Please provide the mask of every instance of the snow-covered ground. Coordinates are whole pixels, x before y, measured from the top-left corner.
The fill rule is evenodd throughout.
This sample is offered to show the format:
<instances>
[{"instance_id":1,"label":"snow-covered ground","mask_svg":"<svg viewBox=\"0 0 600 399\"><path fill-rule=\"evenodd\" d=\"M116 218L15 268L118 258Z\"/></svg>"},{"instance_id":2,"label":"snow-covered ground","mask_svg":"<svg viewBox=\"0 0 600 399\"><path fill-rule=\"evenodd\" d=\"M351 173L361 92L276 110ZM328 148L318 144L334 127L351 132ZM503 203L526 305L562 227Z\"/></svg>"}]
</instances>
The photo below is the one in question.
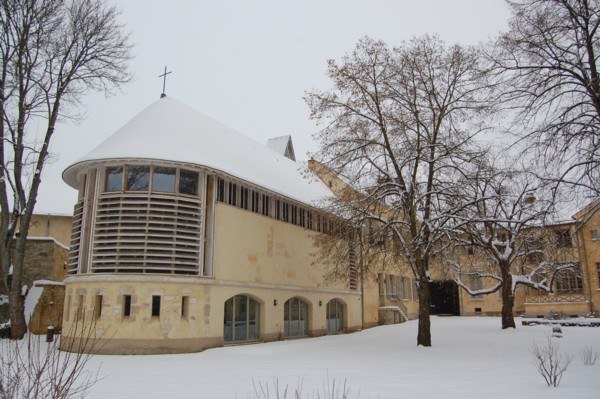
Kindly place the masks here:
<instances>
[{"instance_id":1,"label":"snow-covered ground","mask_svg":"<svg viewBox=\"0 0 600 399\"><path fill-rule=\"evenodd\" d=\"M515 330L501 330L499 318L471 317L432 317L433 348L416 347L417 321L374 328L352 334L251 345L244 345L213 349L194 354L146 356L95 356L88 365L93 369L101 365L100 374L103 378L92 389L88 397L96 399L139 398L150 399L157 398L250 398L254 383L268 384L271 398L277 397L273 392L274 379L278 379L281 392L287 384L291 392L301 380L303 398L324 397L323 388L328 379L338 385L345 382L350 391L349 398L484 398L570 399L583 398L600 398L600 358L593 367L584 365L579 355L586 346L600 353L600 328L586 327L562 327L563 338L551 338L560 345L560 351L573 354L573 360L558 388L548 387L537 371L529 349L535 341L542 345L553 330L548 326L520 326Z\"/></svg>"}]
</instances>

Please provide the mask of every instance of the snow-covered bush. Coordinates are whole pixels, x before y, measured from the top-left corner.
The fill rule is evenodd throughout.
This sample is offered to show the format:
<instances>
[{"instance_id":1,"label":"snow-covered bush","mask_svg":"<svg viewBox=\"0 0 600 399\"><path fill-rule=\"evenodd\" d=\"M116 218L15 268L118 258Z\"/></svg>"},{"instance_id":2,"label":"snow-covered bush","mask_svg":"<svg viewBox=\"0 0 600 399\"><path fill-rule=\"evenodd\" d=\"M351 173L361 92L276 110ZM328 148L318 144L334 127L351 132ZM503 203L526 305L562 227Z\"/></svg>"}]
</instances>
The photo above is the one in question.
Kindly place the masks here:
<instances>
[{"instance_id":1,"label":"snow-covered bush","mask_svg":"<svg viewBox=\"0 0 600 399\"><path fill-rule=\"evenodd\" d=\"M255 399L301 399L305 398L318 399L350 399L350 390L346 385L346 380L340 383L334 379L330 379L328 374L326 382L323 385L322 389L315 391L307 395L303 395L303 380L299 379L296 387L293 391L288 389L288 385L280 386L279 380L276 376L273 381L271 390L269 383L262 381L253 381L253 389L248 398ZM356 398L360 397L357 394Z\"/></svg>"},{"instance_id":2,"label":"snow-covered bush","mask_svg":"<svg viewBox=\"0 0 600 399\"><path fill-rule=\"evenodd\" d=\"M83 398L89 390L99 379L99 370L89 370L86 365L93 355L79 352L76 347L71 347L69 352L60 352L58 341L48 343L43 341L43 336L28 334L26 338L21 340L0 339L0 399L60 399ZM87 350L93 353L98 341L89 333L80 345L84 345ZM86 327L85 332L91 332L92 328Z\"/></svg>"},{"instance_id":3,"label":"snow-covered bush","mask_svg":"<svg viewBox=\"0 0 600 399\"><path fill-rule=\"evenodd\" d=\"M595 351L592 347L587 347L587 346L581 351L580 356L582 361L584 365L594 365L597 359L598 359L599 353Z\"/></svg>"},{"instance_id":4,"label":"snow-covered bush","mask_svg":"<svg viewBox=\"0 0 600 399\"><path fill-rule=\"evenodd\" d=\"M563 375L573 360L573 356L565 353L559 353L559 345L553 341L552 336L546 336L545 343L541 344L534 342L530 350L530 352L534 358L535 363L539 373L542 375L548 386L556 387L559 385Z\"/></svg>"}]
</instances>

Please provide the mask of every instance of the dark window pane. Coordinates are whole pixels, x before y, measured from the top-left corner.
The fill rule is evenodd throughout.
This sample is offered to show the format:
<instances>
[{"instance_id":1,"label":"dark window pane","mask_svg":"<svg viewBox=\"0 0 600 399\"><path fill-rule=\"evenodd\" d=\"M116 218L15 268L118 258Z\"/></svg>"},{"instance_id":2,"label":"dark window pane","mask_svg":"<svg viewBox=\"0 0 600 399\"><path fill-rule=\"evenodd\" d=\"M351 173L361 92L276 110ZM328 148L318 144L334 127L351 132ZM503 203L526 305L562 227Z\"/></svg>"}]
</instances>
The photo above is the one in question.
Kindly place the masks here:
<instances>
[{"instance_id":1,"label":"dark window pane","mask_svg":"<svg viewBox=\"0 0 600 399\"><path fill-rule=\"evenodd\" d=\"M233 331L234 309L234 297L225 302L224 313L224 341L233 341Z\"/></svg>"},{"instance_id":2,"label":"dark window pane","mask_svg":"<svg viewBox=\"0 0 600 399\"><path fill-rule=\"evenodd\" d=\"M198 173L196 172L184 170L180 170L179 185L179 193L184 194L190 195L194 195L194 196L198 195Z\"/></svg>"},{"instance_id":3,"label":"dark window pane","mask_svg":"<svg viewBox=\"0 0 600 399\"><path fill-rule=\"evenodd\" d=\"M153 172L152 181L153 191L168 192L175 192L175 178L176 168L155 167Z\"/></svg>"},{"instance_id":4,"label":"dark window pane","mask_svg":"<svg viewBox=\"0 0 600 399\"><path fill-rule=\"evenodd\" d=\"M241 341L258 339L259 335L259 305L256 301L249 297L244 295L239 295L229 299L225 302L224 313L224 341Z\"/></svg>"},{"instance_id":5,"label":"dark window pane","mask_svg":"<svg viewBox=\"0 0 600 399\"><path fill-rule=\"evenodd\" d=\"M288 300L284 305L284 335L290 337L303 336L307 335L308 328L307 321L308 305L301 299L296 297Z\"/></svg>"},{"instance_id":6,"label":"dark window pane","mask_svg":"<svg viewBox=\"0 0 600 399\"><path fill-rule=\"evenodd\" d=\"M127 190L134 191L148 191L149 187L150 170L149 166L128 166L127 171Z\"/></svg>"},{"instance_id":7,"label":"dark window pane","mask_svg":"<svg viewBox=\"0 0 600 399\"><path fill-rule=\"evenodd\" d=\"M160 316L160 307L161 297L159 296L152 296L152 315L153 317L157 317Z\"/></svg>"},{"instance_id":8,"label":"dark window pane","mask_svg":"<svg viewBox=\"0 0 600 399\"><path fill-rule=\"evenodd\" d=\"M334 299L327 303L327 329L329 333L333 333L338 332L343 330L343 306L338 300Z\"/></svg>"},{"instance_id":9,"label":"dark window pane","mask_svg":"<svg viewBox=\"0 0 600 399\"><path fill-rule=\"evenodd\" d=\"M116 191L122 191L122 187L123 167L111 167L106 169L105 191L109 192Z\"/></svg>"},{"instance_id":10,"label":"dark window pane","mask_svg":"<svg viewBox=\"0 0 600 399\"><path fill-rule=\"evenodd\" d=\"M126 317L130 316L131 312L131 295L126 295L124 296L123 315Z\"/></svg>"}]
</instances>

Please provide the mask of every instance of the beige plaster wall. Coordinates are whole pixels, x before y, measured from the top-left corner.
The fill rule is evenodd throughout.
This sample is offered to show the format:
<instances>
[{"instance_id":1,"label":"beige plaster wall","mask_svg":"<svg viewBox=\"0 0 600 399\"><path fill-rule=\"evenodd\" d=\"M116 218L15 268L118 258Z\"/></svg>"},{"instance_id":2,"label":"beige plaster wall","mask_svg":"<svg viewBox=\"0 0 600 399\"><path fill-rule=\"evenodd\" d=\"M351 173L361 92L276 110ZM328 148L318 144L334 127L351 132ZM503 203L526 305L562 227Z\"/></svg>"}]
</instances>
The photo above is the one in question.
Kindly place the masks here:
<instances>
[{"instance_id":1,"label":"beige plaster wall","mask_svg":"<svg viewBox=\"0 0 600 399\"><path fill-rule=\"evenodd\" d=\"M28 237L52 237L64 246L69 246L70 244L72 225L72 216L63 215L41 214L33 214L29 229Z\"/></svg>"},{"instance_id":2,"label":"beige plaster wall","mask_svg":"<svg viewBox=\"0 0 600 399\"><path fill-rule=\"evenodd\" d=\"M75 328L94 324L94 337L106 342L100 353L123 354L133 353L137 354L199 351L209 347L223 345L223 325L224 303L235 295L248 295L260 303L260 332L259 341L269 341L283 338L284 302L293 297L301 297L308 305L308 318L309 336L317 336L326 334L326 305L329 300L336 298L345 304L344 327L346 331L353 331L361 328L360 293L347 293L339 291L319 289L293 290L260 285L198 277L122 276L96 276L69 277L65 282L67 286L65 312L63 318L63 334L67 343ZM161 309L159 317L151 317L152 295L161 295ZM132 295L131 316L125 317L123 313L124 295ZM189 296L189 314L186 319L181 315L182 296ZM96 295L102 295L102 311L99 318L95 318ZM76 326L80 296L82 300L82 317Z\"/></svg>"},{"instance_id":3,"label":"beige plaster wall","mask_svg":"<svg viewBox=\"0 0 600 399\"><path fill-rule=\"evenodd\" d=\"M248 281L267 284L288 285L302 287L322 287L344 289L348 288L348 282L341 281L325 284L323 279L324 269L322 264L315 264L319 257L313 244L313 238L316 232L260 215L235 207L218 203L215 210L216 214L214 257L214 278L226 280Z\"/></svg>"},{"instance_id":4,"label":"beige plaster wall","mask_svg":"<svg viewBox=\"0 0 600 399\"><path fill-rule=\"evenodd\" d=\"M590 299L588 312L595 312L597 317L600 316L600 270L597 264L600 263L600 240L594 240L592 236L592 230L597 230L600 235L600 211L597 212L587 219L584 225L579 228L578 233L578 241L580 244L580 254L582 269L584 273L584 292Z\"/></svg>"},{"instance_id":5,"label":"beige plaster wall","mask_svg":"<svg viewBox=\"0 0 600 399\"><path fill-rule=\"evenodd\" d=\"M312 232L306 229L223 204L217 204L214 231L214 276L206 277L188 276L132 275L80 275L67 278L63 329L62 350L78 350L80 343L72 337L86 335L74 330L85 325L92 326L94 340L98 341L99 352L111 354L135 354L192 352L223 345L224 303L234 295L248 295L260 304L259 342L283 339L284 304L289 298L300 297L308 304L308 336L326 335L326 304L335 297L345 305L344 330L348 332L363 328L360 283L357 290L347 290L347 282L325 283L323 266L315 262ZM365 278L365 298L364 327L376 325L378 307L377 286ZM160 317L151 317L152 295L161 295ZM132 295L131 316L125 317L123 313L124 295ZM189 314L187 318L182 317L182 296L189 297ZM97 295L102 295L102 310L100 316L94 310Z\"/></svg>"}]
</instances>

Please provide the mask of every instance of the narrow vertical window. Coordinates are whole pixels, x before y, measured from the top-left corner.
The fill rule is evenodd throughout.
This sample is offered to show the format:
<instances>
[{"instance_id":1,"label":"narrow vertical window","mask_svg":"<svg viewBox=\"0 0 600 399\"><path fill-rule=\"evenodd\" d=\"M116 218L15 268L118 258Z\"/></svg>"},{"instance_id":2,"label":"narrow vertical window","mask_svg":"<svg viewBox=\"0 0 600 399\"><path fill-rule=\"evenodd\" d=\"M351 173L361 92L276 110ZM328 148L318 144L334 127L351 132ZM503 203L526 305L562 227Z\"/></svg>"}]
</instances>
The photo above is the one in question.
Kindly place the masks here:
<instances>
[{"instance_id":1,"label":"narrow vertical window","mask_svg":"<svg viewBox=\"0 0 600 399\"><path fill-rule=\"evenodd\" d=\"M281 202L283 202L279 200L275 200L275 219L280 220L281 220Z\"/></svg>"},{"instance_id":2,"label":"narrow vertical window","mask_svg":"<svg viewBox=\"0 0 600 399\"><path fill-rule=\"evenodd\" d=\"M228 200L228 204L230 205L237 206L237 186L235 183L229 182L228 187L228 193L229 195Z\"/></svg>"},{"instance_id":3,"label":"narrow vertical window","mask_svg":"<svg viewBox=\"0 0 600 399\"><path fill-rule=\"evenodd\" d=\"M71 310L71 303L72 297L73 296L69 295L67 297L67 303L65 308L66 310L66 321L69 321L69 317Z\"/></svg>"},{"instance_id":4,"label":"narrow vertical window","mask_svg":"<svg viewBox=\"0 0 600 399\"><path fill-rule=\"evenodd\" d=\"M591 239L595 241L599 239L599 237L598 230L596 229L592 230L591 231Z\"/></svg>"},{"instance_id":5,"label":"narrow vertical window","mask_svg":"<svg viewBox=\"0 0 600 399\"><path fill-rule=\"evenodd\" d=\"M252 212L257 213L259 213L259 199L260 197L258 192L253 190L252 193L252 206L251 208Z\"/></svg>"},{"instance_id":6,"label":"narrow vertical window","mask_svg":"<svg viewBox=\"0 0 600 399\"><path fill-rule=\"evenodd\" d=\"M152 306L151 313L152 317L159 317L160 315L160 311L161 297L158 295L153 295L152 298Z\"/></svg>"},{"instance_id":7,"label":"narrow vertical window","mask_svg":"<svg viewBox=\"0 0 600 399\"><path fill-rule=\"evenodd\" d=\"M99 320L101 316L102 312L103 296L101 295L97 295L95 296L94 313L94 320Z\"/></svg>"},{"instance_id":8,"label":"narrow vertical window","mask_svg":"<svg viewBox=\"0 0 600 399\"><path fill-rule=\"evenodd\" d=\"M264 194L262 194L262 215L267 216L269 216L270 210L269 212L270 204L270 200L268 195Z\"/></svg>"},{"instance_id":9,"label":"narrow vertical window","mask_svg":"<svg viewBox=\"0 0 600 399\"><path fill-rule=\"evenodd\" d=\"M131 314L131 295L124 295L123 306L123 316L125 317L129 317Z\"/></svg>"},{"instance_id":10,"label":"narrow vertical window","mask_svg":"<svg viewBox=\"0 0 600 399\"><path fill-rule=\"evenodd\" d=\"M248 210L249 208L249 189L245 187L240 187L240 207L243 209Z\"/></svg>"},{"instance_id":11,"label":"narrow vertical window","mask_svg":"<svg viewBox=\"0 0 600 399\"><path fill-rule=\"evenodd\" d=\"M223 179L219 178L218 177L217 184L217 201L220 202L225 202L225 182Z\"/></svg>"},{"instance_id":12,"label":"narrow vertical window","mask_svg":"<svg viewBox=\"0 0 600 399\"><path fill-rule=\"evenodd\" d=\"M78 295L77 305L76 312L76 318L75 316L76 321L79 321L83 319L84 311L83 312L84 295Z\"/></svg>"},{"instance_id":13,"label":"narrow vertical window","mask_svg":"<svg viewBox=\"0 0 600 399\"><path fill-rule=\"evenodd\" d=\"M181 309L181 318L184 319L188 319L189 315L189 296L182 296Z\"/></svg>"}]
</instances>

